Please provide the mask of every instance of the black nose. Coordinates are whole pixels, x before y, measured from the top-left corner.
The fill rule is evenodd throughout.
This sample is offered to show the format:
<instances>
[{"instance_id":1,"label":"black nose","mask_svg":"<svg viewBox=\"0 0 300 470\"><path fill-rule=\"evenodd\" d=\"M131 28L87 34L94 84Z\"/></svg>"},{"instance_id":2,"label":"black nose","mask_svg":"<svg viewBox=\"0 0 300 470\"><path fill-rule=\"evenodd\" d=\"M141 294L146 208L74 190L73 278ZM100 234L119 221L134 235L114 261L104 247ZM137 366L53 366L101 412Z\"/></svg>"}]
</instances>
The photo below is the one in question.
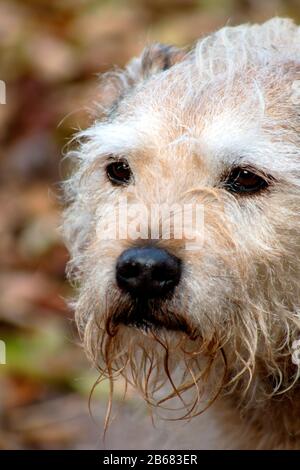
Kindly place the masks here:
<instances>
[{"instance_id":1,"label":"black nose","mask_svg":"<svg viewBox=\"0 0 300 470\"><path fill-rule=\"evenodd\" d=\"M148 298L161 297L173 291L175 287L179 282L181 274L181 263L180 259L163 249L151 247L128 249L121 254L117 261L116 270L116 278L118 286L123 290L135 297L144 297Z\"/></svg>"}]
</instances>

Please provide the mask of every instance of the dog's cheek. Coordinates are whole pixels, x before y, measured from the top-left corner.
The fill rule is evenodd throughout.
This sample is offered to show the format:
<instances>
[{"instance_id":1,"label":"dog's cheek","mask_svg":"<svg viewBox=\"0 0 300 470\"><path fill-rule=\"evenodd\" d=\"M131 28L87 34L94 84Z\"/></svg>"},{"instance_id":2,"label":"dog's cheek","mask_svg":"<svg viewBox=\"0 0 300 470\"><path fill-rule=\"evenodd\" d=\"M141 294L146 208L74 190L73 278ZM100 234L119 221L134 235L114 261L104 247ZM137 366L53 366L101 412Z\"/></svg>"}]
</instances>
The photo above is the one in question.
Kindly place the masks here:
<instances>
[{"instance_id":1,"label":"dog's cheek","mask_svg":"<svg viewBox=\"0 0 300 470\"><path fill-rule=\"evenodd\" d=\"M224 318L224 313L228 308L229 299L234 298L236 290L236 279L232 274L232 268L225 265L224 260L219 260L216 254L208 253L195 253L189 252L185 257L183 276L177 290L178 302L183 311L188 313L191 318L202 326L210 326L206 322L214 323Z\"/></svg>"}]
</instances>

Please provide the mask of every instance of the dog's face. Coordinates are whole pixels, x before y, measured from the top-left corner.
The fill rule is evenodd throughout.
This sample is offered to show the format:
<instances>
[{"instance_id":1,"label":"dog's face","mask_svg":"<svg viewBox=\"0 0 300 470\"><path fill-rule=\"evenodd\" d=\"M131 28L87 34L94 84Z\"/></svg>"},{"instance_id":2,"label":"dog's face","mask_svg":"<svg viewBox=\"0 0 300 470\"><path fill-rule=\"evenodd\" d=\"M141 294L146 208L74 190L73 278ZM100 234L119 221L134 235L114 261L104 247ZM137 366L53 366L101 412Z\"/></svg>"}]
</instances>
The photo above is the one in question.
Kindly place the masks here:
<instances>
[{"instance_id":1,"label":"dog's face","mask_svg":"<svg viewBox=\"0 0 300 470\"><path fill-rule=\"evenodd\" d=\"M293 24L273 21L257 28L266 49L263 54L251 41L252 28L228 29L200 42L188 55L173 48L156 47L145 52L141 59L132 63L123 75L111 77L109 93L114 95L106 117L81 134L82 142L78 153L78 169L67 184L71 204L66 213L65 232L73 258L71 264L80 283L76 312L78 324L84 335L85 345L98 366L109 376L120 372L143 390L147 400L167 378L171 386L170 396L179 395L194 385L198 395L187 410L188 415L196 412L200 399L201 384L208 381L213 389L211 400L222 389L248 389L255 376L264 375L263 394L271 394L290 385L297 371L289 356L292 340L297 338L299 295L299 211L300 195L299 104L295 92L300 69L291 52L300 32ZM178 238L172 214L187 206L202 208L202 226L184 228ZM164 204L171 208L169 236L165 236L164 213L158 211L156 231L153 235L153 207L158 208ZM130 229L122 238L116 232L120 219ZM182 375L172 377L172 371L181 367ZM289 34L284 45L280 28ZM290 54L285 61L288 44Z\"/></svg>"}]
</instances>

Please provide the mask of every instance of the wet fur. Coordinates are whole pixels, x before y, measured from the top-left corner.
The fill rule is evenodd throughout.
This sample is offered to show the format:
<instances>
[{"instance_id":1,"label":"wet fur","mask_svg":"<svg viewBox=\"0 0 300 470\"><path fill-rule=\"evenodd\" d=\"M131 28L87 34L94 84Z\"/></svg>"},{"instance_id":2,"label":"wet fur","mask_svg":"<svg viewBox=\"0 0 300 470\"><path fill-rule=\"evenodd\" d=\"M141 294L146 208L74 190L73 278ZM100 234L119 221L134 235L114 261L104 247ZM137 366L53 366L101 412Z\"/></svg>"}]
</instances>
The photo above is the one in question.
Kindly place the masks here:
<instances>
[{"instance_id":1,"label":"wet fur","mask_svg":"<svg viewBox=\"0 0 300 470\"><path fill-rule=\"evenodd\" d=\"M120 374L137 387L149 404L162 407L168 398L177 397L181 412L175 418L196 416L213 401L223 411L219 413L227 434L235 421L239 422L239 437L233 437L236 447L273 448L300 448L299 391L299 367L291 362L292 342L300 337L299 301L300 191L300 106L292 97L293 83L300 78L300 29L289 20L276 18L262 25L244 25L233 28L227 27L197 42L190 51L157 45L147 48L140 58L133 59L124 71L110 73L103 77L104 102L96 104L98 115L91 127L76 136L77 148L68 154L76 168L65 184L67 207L64 217L64 235L71 254L69 275L78 288L74 306L85 349L95 365L112 382ZM181 258L185 267L182 279L173 297L158 306L135 305L119 292L114 282L115 261L123 250L136 244L133 240L98 241L97 224L102 217L110 222L110 213L103 208L107 202L115 203L121 191L125 192L130 202L147 204L165 202L199 202L205 206L205 237L203 249L199 253L185 251L184 240L159 240L158 244ZM236 197L223 187L224 174L241 159L273 179L267 192L250 197ZM136 184L125 189L113 188L106 179L104 168L110 155L126 156L136 176ZM157 325L153 329L137 321L139 308L156 311ZM161 327L160 320L164 316L176 330L171 332ZM194 393L186 399L187 390ZM166 383L168 390L161 397Z\"/></svg>"}]
</instances>

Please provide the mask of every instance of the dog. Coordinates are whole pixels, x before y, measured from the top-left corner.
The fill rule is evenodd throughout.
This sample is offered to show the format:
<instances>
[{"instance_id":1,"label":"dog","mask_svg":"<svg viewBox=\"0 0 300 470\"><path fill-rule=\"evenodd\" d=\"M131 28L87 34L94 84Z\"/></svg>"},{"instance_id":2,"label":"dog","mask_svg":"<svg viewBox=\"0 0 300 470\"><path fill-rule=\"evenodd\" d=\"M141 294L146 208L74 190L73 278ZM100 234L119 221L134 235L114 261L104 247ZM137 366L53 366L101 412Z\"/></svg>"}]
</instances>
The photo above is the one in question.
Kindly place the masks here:
<instances>
[{"instance_id":1,"label":"dog","mask_svg":"<svg viewBox=\"0 0 300 470\"><path fill-rule=\"evenodd\" d=\"M227 27L200 39L190 50L153 43L123 69L103 75L101 97L92 126L76 135L76 147L67 154L74 163L74 170L64 184L66 199L63 232L71 257L67 273L78 289L74 305L77 324L86 350L93 363L110 382L112 392L115 379L120 376L139 390L150 407L165 408L168 400L180 403L173 419L197 417L211 405L226 436L234 429L238 431L232 446L236 448L291 449L300 447L300 391L298 354L300 341L300 213L300 28L288 19L274 18L262 24ZM148 210L161 204L203 208L203 227L190 227L179 237L175 237L175 224L170 222L169 237L162 228L165 218L158 210L158 232L149 235L152 219L143 215L139 220L139 228L119 237L115 233L116 220L123 218L123 229L136 222L136 205Z\"/></svg>"}]
</instances>

